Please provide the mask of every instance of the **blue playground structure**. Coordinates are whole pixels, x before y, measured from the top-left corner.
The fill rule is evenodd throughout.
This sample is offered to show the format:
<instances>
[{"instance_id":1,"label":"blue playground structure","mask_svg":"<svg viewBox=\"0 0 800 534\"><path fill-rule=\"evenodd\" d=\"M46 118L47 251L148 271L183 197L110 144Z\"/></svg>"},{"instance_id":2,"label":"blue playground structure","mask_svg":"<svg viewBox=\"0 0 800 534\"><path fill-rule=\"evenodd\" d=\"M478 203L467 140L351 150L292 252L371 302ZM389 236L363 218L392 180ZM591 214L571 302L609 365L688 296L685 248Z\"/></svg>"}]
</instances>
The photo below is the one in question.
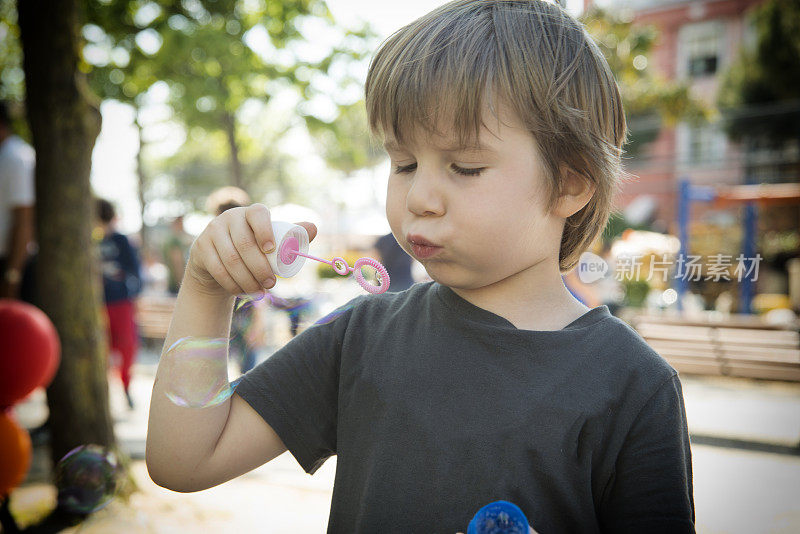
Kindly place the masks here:
<instances>
[{"instance_id":1,"label":"blue playground structure","mask_svg":"<svg viewBox=\"0 0 800 534\"><path fill-rule=\"evenodd\" d=\"M744 259L743 265L746 273L751 272L756 254L757 226L757 206L784 204L792 204L800 202L800 184L791 183L773 184L752 184L728 186L706 186L692 185L685 176L679 183L678 208L678 220L680 247L679 257L685 259L689 254L689 240L688 227L692 202L700 202L713 203L715 207L735 206L744 204L743 231L744 236L740 253ZM754 281L751 277L745 276L740 283L739 292L739 313L752 313L752 302L755 290ZM682 311L682 297L688 289L688 281L683 276L675 278L675 289L678 294L678 310Z\"/></svg>"}]
</instances>

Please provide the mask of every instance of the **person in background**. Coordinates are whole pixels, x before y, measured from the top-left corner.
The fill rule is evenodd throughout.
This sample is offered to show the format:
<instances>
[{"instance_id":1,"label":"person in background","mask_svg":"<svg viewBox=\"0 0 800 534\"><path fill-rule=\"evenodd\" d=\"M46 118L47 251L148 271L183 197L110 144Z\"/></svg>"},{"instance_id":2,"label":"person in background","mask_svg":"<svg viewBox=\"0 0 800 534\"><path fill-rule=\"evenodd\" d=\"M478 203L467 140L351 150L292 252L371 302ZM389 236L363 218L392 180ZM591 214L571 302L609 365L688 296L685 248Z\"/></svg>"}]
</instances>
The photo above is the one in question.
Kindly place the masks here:
<instances>
[{"instance_id":1,"label":"person in background","mask_svg":"<svg viewBox=\"0 0 800 534\"><path fill-rule=\"evenodd\" d=\"M183 275L189 252L193 238L184 230L183 221L183 216L179 216L174 219L170 226L170 233L164 245L163 251L164 263L167 267L168 271L168 290L172 295L177 295Z\"/></svg>"},{"instance_id":2,"label":"person in background","mask_svg":"<svg viewBox=\"0 0 800 534\"><path fill-rule=\"evenodd\" d=\"M374 246L377 257L376 259L383 264L389 274L390 280L389 292L399 292L409 288L414 284L414 280L412 276L412 259L398 244L392 233L379 237Z\"/></svg>"},{"instance_id":3,"label":"person in background","mask_svg":"<svg viewBox=\"0 0 800 534\"><path fill-rule=\"evenodd\" d=\"M34 244L35 225L34 216L35 192L35 154L33 148L13 132L9 110L7 103L0 100L0 298L22 299L33 304L33 257L30 251Z\"/></svg>"},{"instance_id":4,"label":"person in background","mask_svg":"<svg viewBox=\"0 0 800 534\"><path fill-rule=\"evenodd\" d=\"M115 229L116 214L113 206L108 200L98 199L96 203L97 214L102 238L99 244L102 266L105 308L107 313L109 342L111 350L120 353L120 373L128 405L132 409L134 405L130 391L131 371L138 349L138 336L135 315L134 299L141 290L140 262L136 251L127 238Z\"/></svg>"},{"instance_id":5,"label":"person in background","mask_svg":"<svg viewBox=\"0 0 800 534\"><path fill-rule=\"evenodd\" d=\"M211 193L206 201L206 210L213 215L218 215L230 209L249 205L251 202L250 197L247 192L237 187L227 186L218 189Z\"/></svg>"}]
</instances>

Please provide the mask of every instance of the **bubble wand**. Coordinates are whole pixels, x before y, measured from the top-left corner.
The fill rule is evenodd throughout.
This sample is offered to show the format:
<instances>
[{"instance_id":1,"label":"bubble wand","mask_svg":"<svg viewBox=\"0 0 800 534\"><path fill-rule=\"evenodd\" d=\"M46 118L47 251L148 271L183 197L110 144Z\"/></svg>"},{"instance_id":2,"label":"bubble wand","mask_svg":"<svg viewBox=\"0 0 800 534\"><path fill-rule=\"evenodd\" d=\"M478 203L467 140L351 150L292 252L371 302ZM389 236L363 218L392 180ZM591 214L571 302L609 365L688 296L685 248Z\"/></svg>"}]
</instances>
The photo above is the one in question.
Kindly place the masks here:
<instances>
[{"instance_id":1,"label":"bubble wand","mask_svg":"<svg viewBox=\"0 0 800 534\"><path fill-rule=\"evenodd\" d=\"M390 283L390 278L384 266L376 260L366 257L358 259L351 268L342 257L336 257L332 260L327 260L308 254L309 238L306 230L301 226L279 221L272 221L273 233L278 244L273 252L267 254L267 258L274 273L278 276L288 278L297 274L307 258L332 266L335 272L344 277L353 271L356 280L363 289L373 294L380 294L388 290ZM374 285L364 278L362 270L364 266L373 267L376 271L379 285Z\"/></svg>"}]
</instances>

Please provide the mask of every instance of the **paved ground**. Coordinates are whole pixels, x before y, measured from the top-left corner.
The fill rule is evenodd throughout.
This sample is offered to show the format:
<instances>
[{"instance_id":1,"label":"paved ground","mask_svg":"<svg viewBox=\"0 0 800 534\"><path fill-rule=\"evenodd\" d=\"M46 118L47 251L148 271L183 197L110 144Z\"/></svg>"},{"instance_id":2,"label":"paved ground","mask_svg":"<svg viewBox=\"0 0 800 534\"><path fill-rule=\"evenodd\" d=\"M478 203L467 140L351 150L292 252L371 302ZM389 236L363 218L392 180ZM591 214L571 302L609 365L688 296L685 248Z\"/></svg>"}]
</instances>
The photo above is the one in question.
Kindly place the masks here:
<instances>
[{"instance_id":1,"label":"paved ground","mask_svg":"<svg viewBox=\"0 0 800 534\"><path fill-rule=\"evenodd\" d=\"M682 380L693 446L694 484L698 532L711 534L734 533L800 533L800 384L734 379L684 376ZM136 409L131 411L125 406L118 380L111 376L111 398L118 439L134 459L133 473L141 489L126 503L120 501L97 513L78 530L83 533L129 532L134 533L304 533L325 532L335 469L335 458L330 459L313 477L305 474L288 453L243 477L209 490L194 494L179 494L157 487L149 480L142 460L149 396L157 358L156 353L144 352L135 370L133 389ZM40 466L39 471L33 470L28 482L15 493L11 506L23 520L40 515L55 502L53 488L46 483L47 465ZM36 426L43 416L43 394L37 393L17 410L18 418L28 427Z\"/></svg>"}]
</instances>

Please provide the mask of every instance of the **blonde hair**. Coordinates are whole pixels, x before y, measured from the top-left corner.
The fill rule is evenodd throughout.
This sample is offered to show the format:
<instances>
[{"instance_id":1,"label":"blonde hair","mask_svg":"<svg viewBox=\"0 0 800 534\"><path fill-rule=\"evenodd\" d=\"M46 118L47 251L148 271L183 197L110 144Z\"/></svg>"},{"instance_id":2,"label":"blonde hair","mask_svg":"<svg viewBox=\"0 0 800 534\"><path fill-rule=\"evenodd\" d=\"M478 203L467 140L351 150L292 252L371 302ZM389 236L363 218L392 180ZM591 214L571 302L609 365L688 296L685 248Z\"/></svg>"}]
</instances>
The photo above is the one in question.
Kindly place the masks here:
<instances>
[{"instance_id":1,"label":"blonde hair","mask_svg":"<svg viewBox=\"0 0 800 534\"><path fill-rule=\"evenodd\" d=\"M500 102L511 109L536 140L548 177L548 206L553 206L562 193L562 167L570 168L589 179L597 188L588 204L566 220L559 250L559 269L567 273L604 230L612 208L613 198L624 178L620 162L626 127L620 92L604 57L582 25L558 6L539 0L454 0L395 32L383 43L370 64L365 89L368 120L372 136L384 139L389 133L401 144L421 125L429 134L442 135L437 126L447 119L458 136L458 141L464 148L477 142L482 125L484 105L496 116Z\"/></svg>"}]
</instances>

